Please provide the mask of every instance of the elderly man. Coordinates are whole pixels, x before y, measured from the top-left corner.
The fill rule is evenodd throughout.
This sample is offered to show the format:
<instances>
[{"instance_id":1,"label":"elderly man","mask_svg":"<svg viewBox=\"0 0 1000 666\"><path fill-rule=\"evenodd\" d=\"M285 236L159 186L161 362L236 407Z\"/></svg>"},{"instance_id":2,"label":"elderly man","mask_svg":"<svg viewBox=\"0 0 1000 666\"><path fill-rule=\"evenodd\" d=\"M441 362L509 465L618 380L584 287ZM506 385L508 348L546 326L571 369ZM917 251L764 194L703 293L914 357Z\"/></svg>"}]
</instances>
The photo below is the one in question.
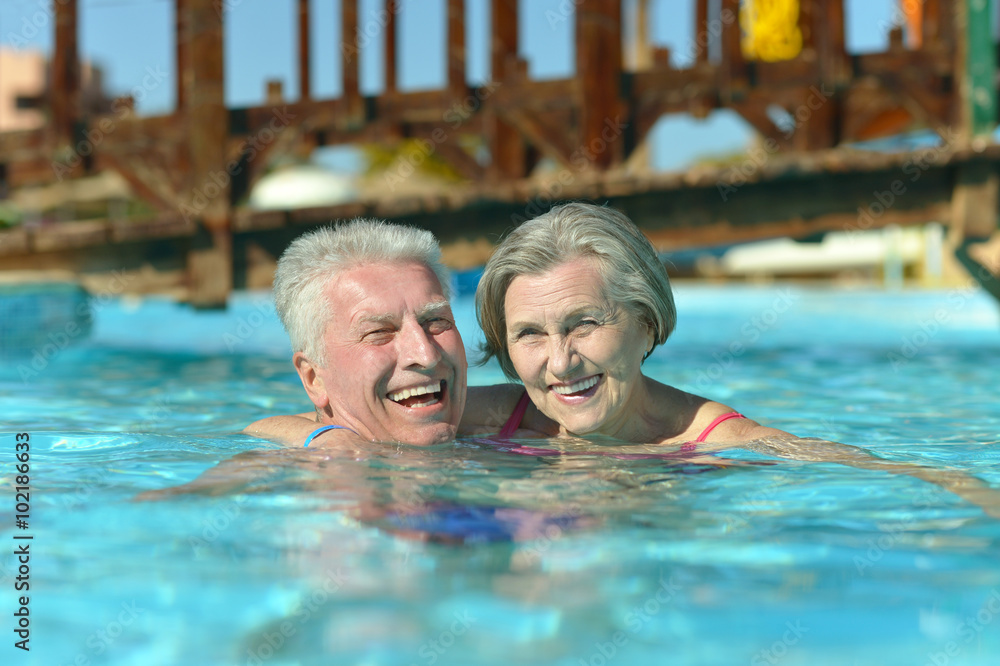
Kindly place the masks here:
<instances>
[{"instance_id":1,"label":"elderly man","mask_svg":"<svg viewBox=\"0 0 1000 666\"><path fill-rule=\"evenodd\" d=\"M279 260L274 287L277 311L291 339L294 365L316 413L266 418L247 427L246 433L298 445L328 445L360 441L395 441L425 446L455 438L465 405L467 362L463 343L450 308L448 272L440 262L440 247L431 232L378 221L358 220L309 232L293 242Z\"/></svg>"}]
</instances>

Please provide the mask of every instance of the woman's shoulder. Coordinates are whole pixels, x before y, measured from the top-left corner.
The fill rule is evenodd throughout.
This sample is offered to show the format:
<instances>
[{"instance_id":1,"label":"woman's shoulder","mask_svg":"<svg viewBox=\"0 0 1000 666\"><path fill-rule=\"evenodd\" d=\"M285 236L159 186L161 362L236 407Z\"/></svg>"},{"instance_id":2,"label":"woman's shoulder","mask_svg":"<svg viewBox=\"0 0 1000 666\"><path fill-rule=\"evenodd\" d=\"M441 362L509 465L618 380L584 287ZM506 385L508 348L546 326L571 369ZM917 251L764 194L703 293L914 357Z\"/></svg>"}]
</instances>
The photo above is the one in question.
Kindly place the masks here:
<instances>
[{"instance_id":1,"label":"woman's shoulder","mask_svg":"<svg viewBox=\"0 0 1000 666\"><path fill-rule=\"evenodd\" d=\"M659 384L656 388L659 404L668 405L674 420L672 430L678 438L687 441L706 439L711 435L713 440L719 435L731 436L744 429L748 421L738 411L727 405L665 384ZM730 414L738 414L741 418L723 418ZM736 421L742 421L737 425Z\"/></svg>"},{"instance_id":2,"label":"woman's shoulder","mask_svg":"<svg viewBox=\"0 0 1000 666\"><path fill-rule=\"evenodd\" d=\"M469 386L467 394L466 405L460 427L460 432L478 432L483 429L492 430L499 429L508 419L525 391L523 385L510 383L487 386Z\"/></svg>"},{"instance_id":3,"label":"woman's shoulder","mask_svg":"<svg viewBox=\"0 0 1000 666\"><path fill-rule=\"evenodd\" d=\"M692 394L685 394L691 397L683 399L695 409L688 430L689 435L693 434L692 439L717 442L732 441L748 441L765 437L790 437L789 433L762 425L749 416L731 406Z\"/></svg>"}]
</instances>

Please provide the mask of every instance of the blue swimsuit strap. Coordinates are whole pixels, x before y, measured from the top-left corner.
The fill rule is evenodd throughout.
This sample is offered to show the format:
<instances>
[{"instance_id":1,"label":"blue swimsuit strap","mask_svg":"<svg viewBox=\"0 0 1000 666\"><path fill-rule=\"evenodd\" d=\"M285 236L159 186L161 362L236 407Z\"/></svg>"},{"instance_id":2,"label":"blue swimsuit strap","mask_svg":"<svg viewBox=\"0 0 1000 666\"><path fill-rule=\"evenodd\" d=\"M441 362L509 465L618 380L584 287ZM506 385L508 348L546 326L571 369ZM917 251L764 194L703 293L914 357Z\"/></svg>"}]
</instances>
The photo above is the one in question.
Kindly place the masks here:
<instances>
[{"instance_id":1,"label":"blue swimsuit strap","mask_svg":"<svg viewBox=\"0 0 1000 666\"><path fill-rule=\"evenodd\" d=\"M307 447L314 438L323 433L330 430L339 429L347 430L355 434L358 434L353 430L345 426L337 425L327 425L316 429L306 438L304 447Z\"/></svg>"}]
</instances>

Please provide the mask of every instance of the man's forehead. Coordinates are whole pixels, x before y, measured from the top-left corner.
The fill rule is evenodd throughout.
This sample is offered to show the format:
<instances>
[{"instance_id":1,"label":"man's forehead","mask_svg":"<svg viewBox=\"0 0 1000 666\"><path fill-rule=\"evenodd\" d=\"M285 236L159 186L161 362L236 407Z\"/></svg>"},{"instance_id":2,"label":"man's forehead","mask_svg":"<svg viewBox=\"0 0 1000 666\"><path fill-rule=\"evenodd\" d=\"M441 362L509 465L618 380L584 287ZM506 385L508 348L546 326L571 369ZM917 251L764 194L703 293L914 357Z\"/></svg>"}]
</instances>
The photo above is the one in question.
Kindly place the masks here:
<instances>
[{"instance_id":1,"label":"man's forehead","mask_svg":"<svg viewBox=\"0 0 1000 666\"><path fill-rule=\"evenodd\" d=\"M364 319L378 318L383 319L391 315L401 315L411 311L417 314L450 308L439 282L433 271L424 264L411 262L400 265L382 263L366 264L343 271L327 283L326 294L338 319L354 322Z\"/></svg>"}]
</instances>

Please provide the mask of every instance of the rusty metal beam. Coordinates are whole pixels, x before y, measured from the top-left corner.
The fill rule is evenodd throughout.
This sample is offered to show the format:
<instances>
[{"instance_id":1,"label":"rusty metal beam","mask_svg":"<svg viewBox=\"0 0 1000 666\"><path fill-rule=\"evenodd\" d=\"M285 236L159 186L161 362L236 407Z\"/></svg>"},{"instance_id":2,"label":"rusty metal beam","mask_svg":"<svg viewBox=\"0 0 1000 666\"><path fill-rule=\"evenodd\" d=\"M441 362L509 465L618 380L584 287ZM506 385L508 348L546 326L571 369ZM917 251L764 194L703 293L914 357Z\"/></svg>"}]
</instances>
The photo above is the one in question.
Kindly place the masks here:
<instances>
[{"instance_id":1,"label":"rusty metal beam","mask_svg":"<svg viewBox=\"0 0 1000 666\"><path fill-rule=\"evenodd\" d=\"M926 46L927 44L937 42L941 34L942 22L941 24L942 13L941 0L923 0L922 35L922 46Z\"/></svg>"},{"instance_id":2,"label":"rusty metal beam","mask_svg":"<svg viewBox=\"0 0 1000 666\"><path fill-rule=\"evenodd\" d=\"M60 144L73 144L73 126L79 116L80 76L78 45L78 0L66 0L62 2L55 2L55 46L52 58L52 74L50 96L54 132Z\"/></svg>"},{"instance_id":3,"label":"rusty metal beam","mask_svg":"<svg viewBox=\"0 0 1000 666\"><path fill-rule=\"evenodd\" d=\"M186 112L188 157L190 161L190 174L185 205L181 210L185 217L197 220L199 229L188 255L188 272L191 304L202 307L217 307L224 304L232 287L232 263L228 173L226 169L226 147L229 117L224 98L223 20L215 0L186 0L185 4L190 56L185 64L184 78L187 84L186 97L188 101Z\"/></svg>"},{"instance_id":4,"label":"rusty metal beam","mask_svg":"<svg viewBox=\"0 0 1000 666\"><path fill-rule=\"evenodd\" d=\"M849 62L845 44L845 18L843 0L820 0L820 5L814 16L813 28L816 39L815 44L818 54L820 81L834 87L838 87L850 80Z\"/></svg>"},{"instance_id":5,"label":"rusty metal beam","mask_svg":"<svg viewBox=\"0 0 1000 666\"><path fill-rule=\"evenodd\" d=\"M185 4L187 0L174 0L175 22L175 91L176 101L175 108L179 113L186 105L186 87L183 75L186 69L186 60L188 56L187 31L185 22L186 14Z\"/></svg>"},{"instance_id":6,"label":"rusty metal beam","mask_svg":"<svg viewBox=\"0 0 1000 666\"><path fill-rule=\"evenodd\" d=\"M447 8L448 16L447 47L447 73L448 87L454 91L464 91L466 87L466 50L465 27L465 0L448 0Z\"/></svg>"},{"instance_id":7,"label":"rusty metal beam","mask_svg":"<svg viewBox=\"0 0 1000 666\"><path fill-rule=\"evenodd\" d=\"M720 18L722 23L721 46L722 53L720 94L726 98L740 97L747 87L748 68L742 52L741 43L741 28L738 20L740 0L721 0Z\"/></svg>"},{"instance_id":8,"label":"rusty metal beam","mask_svg":"<svg viewBox=\"0 0 1000 666\"><path fill-rule=\"evenodd\" d=\"M581 96L579 100L579 141L593 167L603 170L623 160L623 142L620 135L608 130L609 127L620 127L618 120L623 112L623 102L620 97L622 69L621 12L621 0L579 0L576 9L576 72L581 81Z\"/></svg>"},{"instance_id":9,"label":"rusty metal beam","mask_svg":"<svg viewBox=\"0 0 1000 666\"><path fill-rule=\"evenodd\" d=\"M391 94L397 91L397 59L396 16L399 5L399 0L386 0L385 10L386 14L386 23L384 31L384 50L385 92Z\"/></svg>"},{"instance_id":10,"label":"rusty metal beam","mask_svg":"<svg viewBox=\"0 0 1000 666\"><path fill-rule=\"evenodd\" d=\"M565 124L560 125L547 121L545 116L523 109L511 109L500 114L504 121L516 128L529 143L535 146L547 156L564 166L570 166L573 155L579 146L570 130Z\"/></svg>"},{"instance_id":11,"label":"rusty metal beam","mask_svg":"<svg viewBox=\"0 0 1000 666\"><path fill-rule=\"evenodd\" d=\"M697 64L707 63L709 59L710 33L708 29L708 0L695 0L696 7L695 12L695 25L694 40L696 51L696 56L695 60Z\"/></svg>"},{"instance_id":12,"label":"rusty metal beam","mask_svg":"<svg viewBox=\"0 0 1000 666\"><path fill-rule=\"evenodd\" d=\"M491 0L491 24L492 28L491 51L491 75L493 81L501 81L506 77L507 63L509 59L517 57L519 48L518 29L518 0Z\"/></svg>"},{"instance_id":13,"label":"rusty metal beam","mask_svg":"<svg viewBox=\"0 0 1000 666\"><path fill-rule=\"evenodd\" d=\"M359 122L362 110L359 81L360 41L357 37L358 31L358 19L357 0L341 0L341 41L343 97L349 117L349 122Z\"/></svg>"},{"instance_id":14,"label":"rusty metal beam","mask_svg":"<svg viewBox=\"0 0 1000 666\"><path fill-rule=\"evenodd\" d=\"M511 73L517 70L518 52L518 0L491 0L492 33L491 50L491 79L502 86L512 80ZM517 130L492 113L492 129L489 139L489 143L492 160L489 176L494 179L513 179L522 178L528 174L528 150Z\"/></svg>"},{"instance_id":15,"label":"rusty metal beam","mask_svg":"<svg viewBox=\"0 0 1000 666\"><path fill-rule=\"evenodd\" d=\"M311 51L310 28L310 11L309 0L298 0L298 59L299 87L300 99L311 99Z\"/></svg>"}]
</instances>

